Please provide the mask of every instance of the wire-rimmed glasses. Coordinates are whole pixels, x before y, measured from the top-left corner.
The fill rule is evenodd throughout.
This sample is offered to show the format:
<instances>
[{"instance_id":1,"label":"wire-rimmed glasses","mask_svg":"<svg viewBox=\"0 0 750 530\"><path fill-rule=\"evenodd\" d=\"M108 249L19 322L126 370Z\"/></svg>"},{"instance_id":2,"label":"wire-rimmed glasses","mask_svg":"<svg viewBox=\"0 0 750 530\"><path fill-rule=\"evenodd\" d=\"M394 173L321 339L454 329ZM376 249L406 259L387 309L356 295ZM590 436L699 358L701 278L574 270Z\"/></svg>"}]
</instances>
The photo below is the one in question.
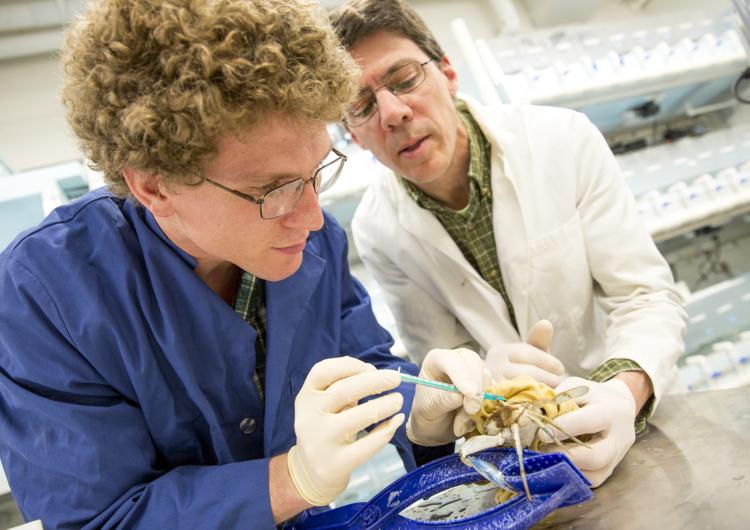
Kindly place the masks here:
<instances>
[{"instance_id":1,"label":"wire-rimmed glasses","mask_svg":"<svg viewBox=\"0 0 750 530\"><path fill-rule=\"evenodd\" d=\"M409 93L416 89L426 79L426 72L425 67L432 59L422 62L409 62L392 71L385 77L383 85L373 90L365 89L357 98L346 114L345 119L346 124L352 127L359 127L368 121L375 113L378 107L376 93L382 89L386 89L396 96Z\"/></svg>"},{"instance_id":2,"label":"wire-rimmed glasses","mask_svg":"<svg viewBox=\"0 0 750 530\"><path fill-rule=\"evenodd\" d=\"M261 217L267 219L278 217L292 210L300 200L304 187L307 183L312 182L314 191L319 194L327 190L333 185L340 175L347 157L335 148L332 148L328 155L321 163L313 175L309 179L298 178L266 191L261 197L257 198L226 186L209 178L205 177L206 181L217 187L243 199L259 205Z\"/></svg>"}]
</instances>

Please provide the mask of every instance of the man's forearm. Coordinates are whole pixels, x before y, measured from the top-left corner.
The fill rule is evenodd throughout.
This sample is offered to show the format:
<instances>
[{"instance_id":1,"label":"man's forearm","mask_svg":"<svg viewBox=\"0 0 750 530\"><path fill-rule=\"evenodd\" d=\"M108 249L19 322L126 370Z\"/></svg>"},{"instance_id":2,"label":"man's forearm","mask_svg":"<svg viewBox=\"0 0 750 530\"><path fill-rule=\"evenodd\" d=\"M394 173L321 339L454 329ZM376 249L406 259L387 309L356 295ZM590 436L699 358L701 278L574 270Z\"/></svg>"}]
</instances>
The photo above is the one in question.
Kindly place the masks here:
<instances>
[{"instance_id":1,"label":"man's forearm","mask_svg":"<svg viewBox=\"0 0 750 530\"><path fill-rule=\"evenodd\" d=\"M643 371L624 371L617 374L615 378L622 380L627 385L634 397L636 408L636 414L638 414L646 403L653 393L653 385L648 375Z\"/></svg>"},{"instance_id":2,"label":"man's forearm","mask_svg":"<svg viewBox=\"0 0 750 530\"><path fill-rule=\"evenodd\" d=\"M272 458L269 462L269 493L272 512L275 524L279 524L296 515L302 511L312 506L300 496L295 486L289 473L287 461L287 453Z\"/></svg>"}]
</instances>

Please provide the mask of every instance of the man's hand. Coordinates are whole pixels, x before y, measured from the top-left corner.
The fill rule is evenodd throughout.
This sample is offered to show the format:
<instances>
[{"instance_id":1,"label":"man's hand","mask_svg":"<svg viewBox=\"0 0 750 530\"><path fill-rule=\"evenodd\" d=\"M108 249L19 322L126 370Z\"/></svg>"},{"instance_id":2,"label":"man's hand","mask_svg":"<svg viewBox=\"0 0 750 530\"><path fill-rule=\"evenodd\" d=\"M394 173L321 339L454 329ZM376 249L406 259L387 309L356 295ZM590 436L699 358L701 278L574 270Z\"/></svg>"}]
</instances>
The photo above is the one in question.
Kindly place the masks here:
<instances>
[{"instance_id":1,"label":"man's hand","mask_svg":"<svg viewBox=\"0 0 750 530\"><path fill-rule=\"evenodd\" d=\"M313 366L295 400L295 431L298 443L288 452L288 470L297 492L310 504L320 506L328 504L346 488L354 468L368 460L391 440L396 430L404 422L404 415L399 413L404 400L400 393L392 392L360 404L360 399L395 389L400 383L400 374L391 370L377 370L371 365L349 356L323 360ZM357 438L359 432L382 420L386 420L364 436Z\"/></svg>"},{"instance_id":2,"label":"man's hand","mask_svg":"<svg viewBox=\"0 0 750 530\"><path fill-rule=\"evenodd\" d=\"M608 478L635 440L635 429L634 425L637 412L635 399L628 385L617 377L603 383L599 383L576 377L569 377L554 390L558 393L579 386L589 386L589 392L576 400L582 407L554 419L555 424L572 436L578 437L584 434L595 434L588 443L591 448L568 442L564 443L570 458L591 482L593 487L599 486ZM545 433L540 433L540 437L547 445L543 446L542 451L552 452L560 450Z\"/></svg>"},{"instance_id":3,"label":"man's hand","mask_svg":"<svg viewBox=\"0 0 750 530\"><path fill-rule=\"evenodd\" d=\"M407 425L407 434L410 440L418 445L433 446L446 444L465 434L472 424L468 415L478 412L483 400L484 389L490 385L491 380L482 360L475 352L462 348L454 350L437 349L429 351L422 365L420 377L431 380L452 383L463 395L420 385L416 387L411 413Z\"/></svg>"},{"instance_id":4,"label":"man's hand","mask_svg":"<svg viewBox=\"0 0 750 530\"><path fill-rule=\"evenodd\" d=\"M546 320L540 320L530 330L525 343L504 344L493 347L486 353L486 367L494 381L500 381L506 378L511 379L521 375L527 375L553 388L561 382L564 368L561 362L556 358L548 353L553 333L552 324Z\"/></svg>"}]
</instances>

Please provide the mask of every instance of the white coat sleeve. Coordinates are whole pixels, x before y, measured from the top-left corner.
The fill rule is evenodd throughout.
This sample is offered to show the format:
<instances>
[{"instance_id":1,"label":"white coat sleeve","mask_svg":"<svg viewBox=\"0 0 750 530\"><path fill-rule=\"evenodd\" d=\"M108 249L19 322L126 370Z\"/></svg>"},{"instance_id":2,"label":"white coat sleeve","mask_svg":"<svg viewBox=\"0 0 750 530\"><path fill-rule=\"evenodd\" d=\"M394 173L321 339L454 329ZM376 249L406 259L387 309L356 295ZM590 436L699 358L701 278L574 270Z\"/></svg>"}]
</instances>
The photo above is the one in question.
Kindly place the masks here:
<instances>
[{"instance_id":1,"label":"white coat sleeve","mask_svg":"<svg viewBox=\"0 0 750 530\"><path fill-rule=\"evenodd\" d=\"M353 238L360 257L365 266L383 290L386 302L395 319L399 335L405 346L411 360L420 366L427 353L434 348L454 349L460 347L467 347L476 351L478 347L464 327L449 310L413 281L396 263L389 255L385 238L375 224L355 219L353 226Z\"/></svg>"},{"instance_id":2,"label":"white coat sleeve","mask_svg":"<svg viewBox=\"0 0 750 530\"><path fill-rule=\"evenodd\" d=\"M599 303L608 315L606 345L607 358L626 358L637 362L652 380L657 403L666 389L678 359L684 350L683 338L686 322L686 313L683 298L675 285L668 265L658 250L639 215L634 198L607 143L599 131L582 114L576 114L574 120L575 137L583 139L577 154L579 165L577 188L577 206L583 231L587 256Z\"/></svg>"}]
</instances>

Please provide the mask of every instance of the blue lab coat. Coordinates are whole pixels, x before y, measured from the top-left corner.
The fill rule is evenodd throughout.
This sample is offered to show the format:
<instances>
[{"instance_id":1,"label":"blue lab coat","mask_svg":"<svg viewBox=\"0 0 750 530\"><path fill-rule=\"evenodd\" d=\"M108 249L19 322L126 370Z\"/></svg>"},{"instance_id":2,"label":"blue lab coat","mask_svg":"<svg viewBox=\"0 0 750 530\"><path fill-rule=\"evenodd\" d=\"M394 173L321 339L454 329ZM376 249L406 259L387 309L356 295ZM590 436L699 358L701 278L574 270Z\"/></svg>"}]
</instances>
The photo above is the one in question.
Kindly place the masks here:
<instances>
[{"instance_id":1,"label":"blue lab coat","mask_svg":"<svg viewBox=\"0 0 750 530\"><path fill-rule=\"evenodd\" d=\"M196 261L169 241L146 210L100 189L56 210L39 226L19 236L0 256L0 454L14 495L26 519L41 518L47 530L59 528L108 528L191 529L274 528L268 493L268 458L287 451L295 442L293 401L312 365L326 357L350 355L375 365L416 373L416 367L389 354L393 339L376 321L365 289L349 275L346 234L327 213L323 229L310 235L300 270L283 281L266 283L267 327L266 401L262 402L253 382L255 330L193 273ZM409 470L414 465L403 425L394 440ZM408 415L413 390L401 386Z\"/></svg>"}]
</instances>

